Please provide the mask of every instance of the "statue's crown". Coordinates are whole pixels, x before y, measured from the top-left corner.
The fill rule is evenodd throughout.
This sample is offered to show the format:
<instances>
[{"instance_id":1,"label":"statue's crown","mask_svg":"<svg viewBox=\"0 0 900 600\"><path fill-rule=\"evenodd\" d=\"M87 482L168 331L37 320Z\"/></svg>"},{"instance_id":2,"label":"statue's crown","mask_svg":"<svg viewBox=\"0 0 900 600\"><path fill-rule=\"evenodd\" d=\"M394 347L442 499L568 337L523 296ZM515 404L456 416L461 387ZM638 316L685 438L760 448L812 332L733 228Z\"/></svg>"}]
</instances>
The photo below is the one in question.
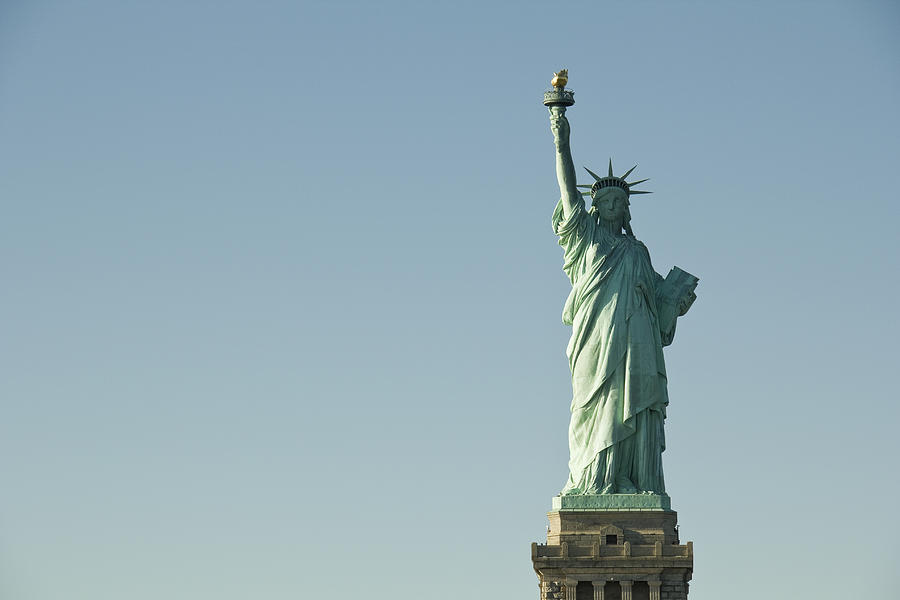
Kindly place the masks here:
<instances>
[{"instance_id":1,"label":"statue's crown","mask_svg":"<svg viewBox=\"0 0 900 600\"><path fill-rule=\"evenodd\" d=\"M613 173L612 163L610 158L609 165L608 175L604 177L599 176L586 167L585 169L595 180L593 184L577 185L580 188L589 188L588 192L582 192L582 196L592 196L601 189L609 187L616 187L623 190L627 195L653 193L648 191L631 190L631 186L637 185L650 179L645 179L629 183L625 180L637 166L633 167L620 177L616 177Z\"/></svg>"}]
</instances>

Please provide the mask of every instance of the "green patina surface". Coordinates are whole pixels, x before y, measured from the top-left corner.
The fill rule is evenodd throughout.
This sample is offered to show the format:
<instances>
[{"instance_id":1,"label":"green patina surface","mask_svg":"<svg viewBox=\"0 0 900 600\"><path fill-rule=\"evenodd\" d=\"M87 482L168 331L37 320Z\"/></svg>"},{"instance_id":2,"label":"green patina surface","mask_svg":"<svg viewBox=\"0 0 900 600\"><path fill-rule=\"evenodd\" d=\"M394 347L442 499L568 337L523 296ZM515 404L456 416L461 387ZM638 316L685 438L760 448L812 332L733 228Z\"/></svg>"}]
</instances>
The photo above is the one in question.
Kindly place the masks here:
<instances>
[{"instance_id":1,"label":"green patina surface","mask_svg":"<svg viewBox=\"0 0 900 600\"><path fill-rule=\"evenodd\" d=\"M573 287L563 311L563 321L573 329L567 350L573 386L569 432L569 476L560 496L554 499L554 508L668 510L661 457L665 447L664 422L669 401L663 347L673 342L677 317L683 316L694 302L697 278L676 267L664 278L653 269L648 250L634 235L629 208L631 195L642 193L630 187L640 182L625 181L634 169L615 177L611 160L606 177L587 171L593 181L579 186L570 149L570 127L565 112L574 102L570 94L558 102L561 88L546 97L556 149L556 168L561 197L552 216L552 226L564 251L564 270ZM585 206L583 195L591 198L590 208Z\"/></svg>"},{"instance_id":2,"label":"green patina surface","mask_svg":"<svg viewBox=\"0 0 900 600\"><path fill-rule=\"evenodd\" d=\"M584 494L578 495L570 494L553 497L552 502L552 510L660 510L666 511L671 510L671 504L669 496L665 494L598 494L592 495Z\"/></svg>"}]
</instances>

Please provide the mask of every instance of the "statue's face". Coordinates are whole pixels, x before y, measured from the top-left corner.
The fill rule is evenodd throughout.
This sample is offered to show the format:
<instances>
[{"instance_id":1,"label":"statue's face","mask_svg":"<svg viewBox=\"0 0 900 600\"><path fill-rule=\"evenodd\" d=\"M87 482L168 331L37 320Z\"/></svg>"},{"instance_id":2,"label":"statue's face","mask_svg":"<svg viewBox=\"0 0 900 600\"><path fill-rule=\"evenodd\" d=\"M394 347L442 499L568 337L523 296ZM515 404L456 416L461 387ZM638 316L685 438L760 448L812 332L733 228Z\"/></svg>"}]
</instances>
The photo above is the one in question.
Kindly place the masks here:
<instances>
[{"instance_id":1,"label":"statue's face","mask_svg":"<svg viewBox=\"0 0 900 600\"><path fill-rule=\"evenodd\" d=\"M602 188L594 197L594 203L601 219L608 221L619 221L624 217L628 204L628 196L625 191L615 187Z\"/></svg>"}]
</instances>

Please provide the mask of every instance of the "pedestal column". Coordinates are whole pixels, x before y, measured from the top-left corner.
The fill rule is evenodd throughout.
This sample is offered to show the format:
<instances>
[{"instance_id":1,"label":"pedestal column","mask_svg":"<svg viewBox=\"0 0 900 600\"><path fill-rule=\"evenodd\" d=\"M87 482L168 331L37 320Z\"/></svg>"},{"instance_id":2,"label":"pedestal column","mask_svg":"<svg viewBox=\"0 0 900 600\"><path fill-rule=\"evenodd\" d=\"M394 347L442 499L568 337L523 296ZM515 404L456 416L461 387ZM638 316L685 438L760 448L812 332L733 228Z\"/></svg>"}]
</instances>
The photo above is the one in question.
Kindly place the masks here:
<instances>
[{"instance_id":1,"label":"pedestal column","mask_svg":"<svg viewBox=\"0 0 900 600\"><path fill-rule=\"evenodd\" d=\"M593 598L595 600L604 600L605 582L599 582L595 581L593 584L593 593L594 591Z\"/></svg>"},{"instance_id":2,"label":"pedestal column","mask_svg":"<svg viewBox=\"0 0 900 600\"><path fill-rule=\"evenodd\" d=\"M566 579L566 600L577 600L577 594L576 596L578 580Z\"/></svg>"},{"instance_id":3,"label":"pedestal column","mask_svg":"<svg viewBox=\"0 0 900 600\"><path fill-rule=\"evenodd\" d=\"M660 593L661 581L649 581L649 600L660 600Z\"/></svg>"},{"instance_id":4,"label":"pedestal column","mask_svg":"<svg viewBox=\"0 0 900 600\"><path fill-rule=\"evenodd\" d=\"M621 600L632 600L632 591L633 581L620 581L621 591Z\"/></svg>"}]
</instances>

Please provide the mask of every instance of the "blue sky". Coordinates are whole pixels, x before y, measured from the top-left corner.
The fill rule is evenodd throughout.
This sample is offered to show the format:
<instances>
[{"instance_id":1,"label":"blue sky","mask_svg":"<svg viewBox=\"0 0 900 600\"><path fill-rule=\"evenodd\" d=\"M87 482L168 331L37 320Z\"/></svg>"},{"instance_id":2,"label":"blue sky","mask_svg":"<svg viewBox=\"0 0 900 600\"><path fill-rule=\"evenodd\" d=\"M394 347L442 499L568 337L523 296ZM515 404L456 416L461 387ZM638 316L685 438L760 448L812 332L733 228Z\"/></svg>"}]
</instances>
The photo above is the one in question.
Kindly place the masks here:
<instances>
[{"instance_id":1,"label":"blue sky","mask_svg":"<svg viewBox=\"0 0 900 600\"><path fill-rule=\"evenodd\" d=\"M675 264L701 277L698 298L667 351L670 400L665 475L684 539L696 543L692 600L757 598L760 584L777 597L887 597L897 587L898 403L898 159L900 155L900 10L891 2L486 3L17 2L0 3L0 361L0 596L14 600L258 598L538 597L528 544L544 537L547 509L566 478L569 377L564 351L569 332L559 318L569 288L549 222L558 195L548 119L540 98L554 70L568 66L577 103L570 111L575 162L602 170L610 156L621 172L634 165L653 193L633 200L633 225L662 274Z\"/></svg>"}]
</instances>

